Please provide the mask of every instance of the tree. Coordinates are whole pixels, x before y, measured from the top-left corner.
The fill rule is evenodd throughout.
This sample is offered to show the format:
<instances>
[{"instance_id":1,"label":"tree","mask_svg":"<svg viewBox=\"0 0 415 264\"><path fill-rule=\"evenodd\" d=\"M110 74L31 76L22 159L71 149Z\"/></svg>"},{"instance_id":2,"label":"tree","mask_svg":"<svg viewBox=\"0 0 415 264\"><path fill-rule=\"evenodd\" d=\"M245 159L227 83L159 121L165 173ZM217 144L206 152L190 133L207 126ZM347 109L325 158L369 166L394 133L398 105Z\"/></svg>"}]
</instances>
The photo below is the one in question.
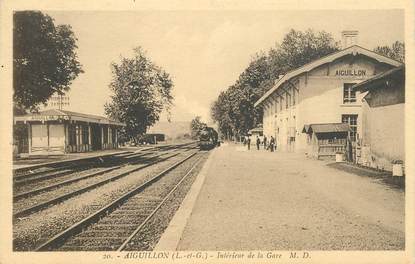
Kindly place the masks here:
<instances>
[{"instance_id":1,"label":"tree","mask_svg":"<svg viewBox=\"0 0 415 264\"><path fill-rule=\"evenodd\" d=\"M83 72L77 57L76 51L77 47L76 43L77 39L69 25L61 25L55 26L52 18L38 11L19 11L14 14L13 43L13 64L14 106L15 112L25 110L35 111L41 103L45 103L53 93L63 94L69 90L72 82L79 74Z\"/></svg>"},{"instance_id":2,"label":"tree","mask_svg":"<svg viewBox=\"0 0 415 264\"><path fill-rule=\"evenodd\" d=\"M230 139L233 137L233 133L234 129L232 126L233 123L230 116L231 112L231 102L229 101L229 97L227 93L230 90L226 91L227 92L222 91L219 96L217 100L212 104L211 109L211 114L212 120L215 120L218 124L218 128L221 132L225 139Z\"/></svg>"},{"instance_id":3,"label":"tree","mask_svg":"<svg viewBox=\"0 0 415 264\"><path fill-rule=\"evenodd\" d=\"M322 31L317 33L311 30L303 31L290 30L284 38L281 44L277 44L274 48L271 48L267 54L263 53L257 54L253 57L249 65L240 75L236 82L225 91L220 93L217 100L211 105L211 114L212 118L218 125L220 132L228 139L247 133L252 128L258 125L262 120L263 112L261 108L255 108L254 104L268 89L272 87L279 76L312 61L339 50L338 45L329 33Z\"/></svg>"},{"instance_id":4,"label":"tree","mask_svg":"<svg viewBox=\"0 0 415 264\"><path fill-rule=\"evenodd\" d=\"M168 113L173 99L171 92L173 85L170 75L150 60L142 49L139 47L134 49L134 54L132 58L121 58L120 64L114 63L111 64L112 76L110 87L113 93L111 97L111 102L105 104L105 112L109 117L127 124L122 133L130 139L136 140L137 136L144 134L149 126L151 126L159 119L160 113L164 108Z\"/></svg>"},{"instance_id":5,"label":"tree","mask_svg":"<svg viewBox=\"0 0 415 264\"><path fill-rule=\"evenodd\" d=\"M405 62L405 44L402 42L396 41L390 46L379 46L374 49L374 52L376 52L390 58L394 59L403 63Z\"/></svg>"},{"instance_id":6,"label":"tree","mask_svg":"<svg viewBox=\"0 0 415 264\"><path fill-rule=\"evenodd\" d=\"M197 116L191 121L190 125L191 133L191 137L192 139L196 139L199 137L201 130L208 126L207 125L207 124L201 121L201 117L199 116Z\"/></svg>"}]
</instances>

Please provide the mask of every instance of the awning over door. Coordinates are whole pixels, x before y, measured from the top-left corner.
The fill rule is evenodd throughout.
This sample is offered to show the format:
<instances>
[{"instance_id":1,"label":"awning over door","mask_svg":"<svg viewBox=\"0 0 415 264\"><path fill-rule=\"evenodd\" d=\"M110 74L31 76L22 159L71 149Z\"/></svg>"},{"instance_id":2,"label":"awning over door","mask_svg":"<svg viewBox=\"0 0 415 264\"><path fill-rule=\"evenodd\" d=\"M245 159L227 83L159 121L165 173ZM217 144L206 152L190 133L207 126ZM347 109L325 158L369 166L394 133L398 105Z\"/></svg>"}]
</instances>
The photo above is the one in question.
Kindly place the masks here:
<instances>
[{"instance_id":1,"label":"awning over door","mask_svg":"<svg viewBox=\"0 0 415 264\"><path fill-rule=\"evenodd\" d=\"M312 134L313 132L316 133L330 133L347 132L351 131L349 124L345 123L325 123L321 124L316 124L304 125L304 127L302 131L302 133Z\"/></svg>"}]
</instances>

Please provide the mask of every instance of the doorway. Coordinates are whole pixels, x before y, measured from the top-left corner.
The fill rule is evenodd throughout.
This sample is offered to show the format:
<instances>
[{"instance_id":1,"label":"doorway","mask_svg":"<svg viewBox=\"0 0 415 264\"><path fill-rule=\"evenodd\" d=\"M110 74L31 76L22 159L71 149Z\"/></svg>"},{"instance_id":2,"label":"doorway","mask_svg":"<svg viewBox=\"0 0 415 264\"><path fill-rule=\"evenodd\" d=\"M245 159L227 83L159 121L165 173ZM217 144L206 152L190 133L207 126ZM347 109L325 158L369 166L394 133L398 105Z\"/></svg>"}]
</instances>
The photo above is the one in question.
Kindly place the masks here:
<instances>
[{"instance_id":1,"label":"doorway","mask_svg":"<svg viewBox=\"0 0 415 264\"><path fill-rule=\"evenodd\" d=\"M91 147L93 151L100 150L102 149L102 133L101 128L99 124L91 124Z\"/></svg>"}]
</instances>

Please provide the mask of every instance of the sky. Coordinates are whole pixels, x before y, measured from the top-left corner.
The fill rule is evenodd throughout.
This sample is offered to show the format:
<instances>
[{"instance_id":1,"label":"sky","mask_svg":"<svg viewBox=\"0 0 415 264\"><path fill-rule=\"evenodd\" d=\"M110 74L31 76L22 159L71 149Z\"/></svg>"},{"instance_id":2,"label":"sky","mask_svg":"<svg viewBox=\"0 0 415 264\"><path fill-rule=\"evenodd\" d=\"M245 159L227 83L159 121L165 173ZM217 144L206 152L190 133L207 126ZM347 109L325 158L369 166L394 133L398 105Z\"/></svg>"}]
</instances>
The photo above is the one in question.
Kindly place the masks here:
<instances>
[{"instance_id":1,"label":"sky","mask_svg":"<svg viewBox=\"0 0 415 264\"><path fill-rule=\"evenodd\" d=\"M236 81L239 75L248 65L254 55L259 52L268 50L282 40L284 36L290 29L303 30L310 28L316 31L324 30L332 34L336 41L341 41L341 30L359 30L358 44L371 50L379 45L391 45L394 41L404 41L404 13L400 10L309 10L283 11L279 10L269 11L218 11L211 11L47 11L43 12L55 19L55 24L70 24L77 38L78 56L85 72L79 75L73 82L69 94L70 106L63 109L93 114L104 115L104 104L110 100L111 62L120 62L120 56L131 57L133 48L140 46L146 51L149 58L171 75L174 85L173 91L174 105L171 111L172 121L189 121L196 116L201 116L205 122L210 122L210 107L221 91L225 90ZM162 114L160 121L167 121L166 115Z\"/></svg>"}]
</instances>

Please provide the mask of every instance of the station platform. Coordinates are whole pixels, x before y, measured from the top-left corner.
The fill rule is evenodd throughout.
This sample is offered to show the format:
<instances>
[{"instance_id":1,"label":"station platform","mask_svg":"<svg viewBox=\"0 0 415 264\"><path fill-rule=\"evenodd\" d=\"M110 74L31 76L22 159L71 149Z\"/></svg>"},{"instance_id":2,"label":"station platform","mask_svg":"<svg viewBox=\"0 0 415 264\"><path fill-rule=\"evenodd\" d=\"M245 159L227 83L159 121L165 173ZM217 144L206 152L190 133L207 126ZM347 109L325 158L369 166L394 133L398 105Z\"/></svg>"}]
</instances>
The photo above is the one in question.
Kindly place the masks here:
<instances>
[{"instance_id":1,"label":"station platform","mask_svg":"<svg viewBox=\"0 0 415 264\"><path fill-rule=\"evenodd\" d=\"M405 246L405 227L404 223L405 195L403 191L392 188L373 179L342 171L328 166L333 161L321 161L307 158L301 153L272 152L252 148L248 151L244 146L225 142L222 146L213 150L187 195L154 250L315 250L384 250L388 249L403 250Z\"/></svg>"}]
</instances>

